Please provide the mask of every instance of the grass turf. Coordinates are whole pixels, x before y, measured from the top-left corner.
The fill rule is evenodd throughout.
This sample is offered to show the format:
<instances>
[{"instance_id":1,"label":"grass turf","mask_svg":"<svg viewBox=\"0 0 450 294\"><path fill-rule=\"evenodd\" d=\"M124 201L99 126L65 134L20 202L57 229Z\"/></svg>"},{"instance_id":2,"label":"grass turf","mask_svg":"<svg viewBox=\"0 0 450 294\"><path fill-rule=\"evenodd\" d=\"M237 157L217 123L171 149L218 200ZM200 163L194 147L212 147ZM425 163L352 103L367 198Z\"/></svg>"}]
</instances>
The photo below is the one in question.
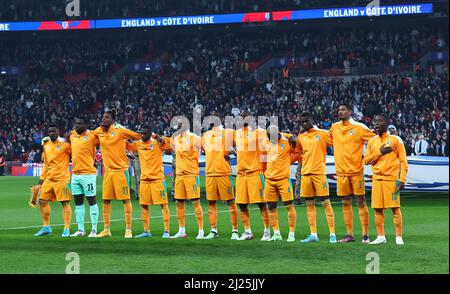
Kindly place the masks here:
<instances>
[{"instance_id":1,"label":"grass turf","mask_svg":"<svg viewBox=\"0 0 450 294\"><path fill-rule=\"evenodd\" d=\"M163 228L160 207L151 207L151 230L154 236L146 239L124 239L123 209L121 202L114 202L112 212L112 237L108 239L64 238L59 237L63 228L60 204L52 204L51 221L54 235L42 237L32 237L41 225L39 210L28 208L29 187L38 181L33 177L0 177L0 249L2 261L0 273L64 273L67 265L66 253L77 252L80 257L80 273L226 273L230 274L239 273L364 273L367 265L366 256L369 252L377 252L380 257L380 273L449 273L449 217L448 194L426 193L402 193L402 204L405 246L395 246L391 211L386 213L386 232L389 244L378 246L371 246L360 243L360 227L357 207L354 207L354 226L358 242L347 244L328 244L328 230L323 209L319 206L317 219L320 242L312 244L301 244L297 241L309 234L305 206L297 206L296 243L286 243L288 227L286 209L279 207L280 228L285 239L280 242L261 242L262 226L259 211L253 207L251 213L252 228L255 240L242 242L229 240L231 227L227 206L222 203L218 205L219 215L218 226L220 238L211 240L195 240L197 228L191 203L187 203L186 222L189 239L175 240L161 239ZM340 203L334 202L337 237L342 237L345 232ZM137 201L133 200L133 234L141 233L140 208ZM171 216L171 232L175 234L177 227L174 203L170 202ZM373 212L370 208L370 233L372 240L376 235ZM208 233L207 206L203 201L205 233ZM101 177L97 185L97 194L101 196ZM99 231L103 228L101 212L99 218ZM85 220L89 222L89 211L87 207ZM71 232L75 231L77 225L72 225ZM90 231L90 224L86 224L86 230ZM76 221L73 212L72 221Z\"/></svg>"}]
</instances>

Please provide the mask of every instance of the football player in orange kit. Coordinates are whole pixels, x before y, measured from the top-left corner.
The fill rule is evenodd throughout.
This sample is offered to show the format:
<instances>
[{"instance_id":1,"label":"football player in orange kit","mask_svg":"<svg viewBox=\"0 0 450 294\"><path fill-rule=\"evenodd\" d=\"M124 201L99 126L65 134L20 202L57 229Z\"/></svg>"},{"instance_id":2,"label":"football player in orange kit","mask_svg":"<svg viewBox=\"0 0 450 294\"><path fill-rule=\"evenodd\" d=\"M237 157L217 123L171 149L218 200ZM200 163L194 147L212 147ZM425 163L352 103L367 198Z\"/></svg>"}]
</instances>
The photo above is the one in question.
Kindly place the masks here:
<instances>
[{"instance_id":1,"label":"football player in orange kit","mask_svg":"<svg viewBox=\"0 0 450 294\"><path fill-rule=\"evenodd\" d=\"M93 132L87 129L87 121L83 118L77 118L75 122L75 129L69 134L69 143L71 144L72 160L72 168L71 189L75 203L75 211L76 221L78 225L78 230L70 236L76 237L85 235L84 222L85 213L84 200L85 195L89 204L90 216L92 227L89 237L96 237L97 233L97 225L99 209L96 200L96 170L95 163L96 147L99 143L98 138Z\"/></svg>"},{"instance_id":2,"label":"football player in orange kit","mask_svg":"<svg viewBox=\"0 0 450 294\"><path fill-rule=\"evenodd\" d=\"M70 223L72 210L70 204L71 197L70 184L69 161L71 148L69 143L65 142L63 138L59 137L59 131L56 125L52 124L48 128L48 132L50 140L44 143L43 148L43 162L44 160L42 174L38 183L42 185L39 200L39 205L43 223L43 227L33 236L42 236L52 234L52 230L50 226L50 220L51 208L48 201L53 201L61 202L62 206L64 222L64 229L61 237L70 237Z\"/></svg>"},{"instance_id":3,"label":"football player in orange kit","mask_svg":"<svg viewBox=\"0 0 450 294\"><path fill-rule=\"evenodd\" d=\"M268 241L273 241L282 240L278 222L277 201L281 198L288 211L289 233L287 242L295 242L296 212L293 202L294 198L292 184L290 178L291 153L293 153L295 145L295 140L292 135L279 132L279 128L275 125L270 125L267 132L268 138L266 143L267 157L267 169L265 172L266 183L265 190L265 195L269 210L269 215L270 223L274 231L274 235Z\"/></svg>"},{"instance_id":4,"label":"football player in orange kit","mask_svg":"<svg viewBox=\"0 0 450 294\"><path fill-rule=\"evenodd\" d=\"M333 141L335 164L337 179L337 195L342 198L344 222L346 226L346 236L337 242L343 243L354 242L353 223L352 194L356 197L358 203L360 220L362 227L362 243L369 243L368 231L369 219L368 207L366 203L365 194L363 159L363 152L364 144L375 135L368 127L361 123L355 121L351 118L352 110L352 106L346 103L341 103L338 108L339 122L334 123L329 131L332 137Z\"/></svg>"},{"instance_id":5,"label":"football player in orange kit","mask_svg":"<svg viewBox=\"0 0 450 294\"><path fill-rule=\"evenodd\" d=\"M256 128L256 123L253 127L246 122L246 117L250 115L248 111L243 111L241 115L244 120L243 126L235 131L234 144L236 148L237 158L236 197L236 203L239 205L241 218L245 231L238 240L249 240L253 239L253 235L250 224L250 216L248 208L248 204L256 204L259 206L264 226L264 232L261 241L269 241L270 237L270 227L269 216L264 193L264 181L263 166L261 160L261 156L265 153L264 148L264 142L267 138L265 131Z\"/></svg>"},{"instance_id":6,"label":"football player in orange kit","mask_svg":"<svg viewBox=\"0 0 450 294\"><path fill-rule=\"evenodd\" d=\"M217 229L217 209L216 204L217 200L226 201L229 208L232 227L231 241L239 239L238 232L238 220L237 207L235 202L234 189L232 184L230 160L229 156L233 143L234 130L230 129L225 129L221 123L220 114L214 111L211 116L215 118L220 122L213 126L212 129L204 133L202 137L202 148L205 152L206 166L206 195L208 203L208 216L211 228L211 233L204 238L211 239L219 237Z\"/></svg>"},{"instance_id":7,"label":"football player in orange kit","mask_svg":"<svg viewBox=\"0 0 450 294\"><path fill-rule=\"evenodd\" d=\"M390 135L387 131L387 127L389 119L388 115L384 114L377 114L373 119L375 130L378 135L369 140L366 153L364 159L364 164L370 164L373 172L372 193L372 206L375 210L375 221L378 235L376 239L369 244L382 244L387 242L384 230L384 210L390 208L393 212L393 219L395 227L396 240L396 244L403 245L404 243L402 236L402 214L400 208L400 191L404 189L408 168L404 143L400 137L394 135Z\"/></svg>"},{"instance_id":8,"label":"football player in orange kit","mask_svg":"<svg viewBox=\"0 0 450 294\"><path fill-rule=\"evenodd\" d=\"M133 140L137 140L141 138L141 134L129 130L115 123L117 116L117 112L114 108L105 112L103 116L102 122L100 127L93 131L99 138L103 161L106 171L103 180L103 208L104 230L96 236L99 238L111 236L110 226L111 200L122 200L124 204L124 209L126 228L124 238L132 238L132 205L130 199L130 180L128 168L129 164L126 154L126 139Z\"/></svg>"},{"instance_id":9,"label":"football player in orange kit","mask_svg":"<svg viewBox=\"0 0 450 294\"><path fill-rule=\"evenodd\" d=\"M196 239L204 239L203 220L203 213L200 201L200 190L201 188L199 174L199 158L201 147L201 137L189 131L189 123L178 123L178 134L171 138L172 149L175 153L176 159L176 173L175 194L177 214L179 229L177 233L169 238L184 238L188 237L185 230L185 200L192 200L198 227L198 234Z\"/></svg>"},{"instance_id":10,"label":"football player in orange kit","mask_svg":"<svg viewBox=\"0 0 450 294\"><path fill-rule=\"evenodd\" d=\"M331 137L327 131L319 129L313 126L312 114L303 112L300 116L300 122L305 132L298 136L294 153L293 158L301 157L302 170L301 185L301 197L306 198L307 212L308 220L310 227L311 234L305 239L300 241L304 243L319 241L317 234L315 198L319 198L325 210L326 217L330 233L330 243L336 243L334 216L333 209L329 197L329 187L326 176L326 154L328 145L332 145L332 141Z\"/></svg>"},{"instance_id":11,"label":"football player in orange kit","mask_svg":"<svg viewBox=\"0 0 450 294\"><path fill-rule=\"evenodd\" d=\"M127 145L128 150L139 153L141 172L139 194L139 202L142 208L142 219L144 227L144 232L135 238L151 237L150 226L149 220L150 216L149 205L161 205L164 224L164 232L162 238L170 238L170 214L168 205L167 190L163 166L163 151L171 151L170 138L162 137L153 133L154 126L152 124L143 127L140 131L142 134L142 139Z\"/></svg>"}]
</instances>

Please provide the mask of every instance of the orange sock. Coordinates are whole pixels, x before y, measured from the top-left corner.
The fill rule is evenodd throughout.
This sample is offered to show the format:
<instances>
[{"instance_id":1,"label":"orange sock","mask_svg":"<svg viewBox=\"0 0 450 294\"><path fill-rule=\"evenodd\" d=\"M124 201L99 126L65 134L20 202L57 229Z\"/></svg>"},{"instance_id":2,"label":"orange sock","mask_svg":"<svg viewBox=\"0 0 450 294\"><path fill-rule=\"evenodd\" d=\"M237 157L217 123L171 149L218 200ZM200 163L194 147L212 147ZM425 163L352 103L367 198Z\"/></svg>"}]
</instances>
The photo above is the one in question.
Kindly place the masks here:
<instances>
[{"instance_id":1,"label":"orange sock","mask_svg":"<svg viewBox=\"0 0 450 294\"><path fill-rule=\"evenodd\" d=\"M307 216L311 234L317 234L316 216L316 212L315 201L313 200L306 200L307 210Z\"/></svg>"},{"instance_id":2,"label":"orange sock","mask_svg":"<svg viewBox=\"0 0 450 294\"><path fill-rule=\"evenodd\" d=\"M48 202L43 202L39 204L40 209L41 213L42 221L43 219L43 226L50 226L50 220L51 208Z\"/></svg>"},{"instance_id":3,"label":"orange sock","mask_svg":"<svg viewBox=\"0 0 450 294\"><path fill-rule=\"evenodd\" d=\"M349 235L353 236L353 213L352 202L351 197L350 199L346 199L342 201L343 205L343 213L344 221L346 228L347 235Z\"/></svg>"},{"instance_id":4,"label":"orange sock","mask_svg":"<svg viewBox=\"0 0 450 294\"><path fill-rule=\"evenodd\" d=\"M359 215L362 228L362 234L364 235L368 235L369 217L369 210L367 204L366 205L365 201L363 205L359 205Z\"/></svg>"},{"instance_id":5,"label":"orange sock","mask_svg":"<svg viewBox=\"0 0 450 294\"><path fill-rule=\"evenodd\" d=\"M288 220L290 232L295 232L296 226L296 220L297 216L295 206L292 204L291 204L287 206L288 214Z\"/></svg>"},{"instance_id":6,"label":"orange sock","mask_svg":"<svg viewBox=\"0 0 450 294\"><path fill-rule=\"evenodd\" d=\"M64 227L65 229L69 229L70 228L70 224L71 220L72 211L71 207L69 203L67 203L63 205L63 211Z\"/></svg>"},{"instance_id":7,"label":"orange sock","mask_svg":"<svg viewBox=\"0 0 450 294\"><path fill-rule=\"evenodd\" d=\"M250 229L250 217L248 208L244 210L240 210L241 221L242 221L245 231L251 230Z\"/></svg>"},{"instance_id":8,"label":"orange sock","mask_svg":"<svg viewBox=\"0 0 450 294\"><path fill-rule=\"evenodd\" d=\"M131 230L132 226L132 205L130 200L129 200L124 203L124 210L125 216L126 228L127 230Z\"/></svg>"},{"instance_id":9,"label":"orange sock","mask_svg":"<svg viewBox=\"0 0 450 294\"><path fill-rule=\"evenodd\" d=\"M177 201L176 204L177 216L179 227L185 228L185 205L184 201Z\"/></svg>"},{"instance_id":10,"label":"orange sock","mask_svg":"<svg viewBox=\"0 0 450 294\"><path fill-rule=\"evenodd\" d=\"M395 227L395 231L396 237L401 237L402 235L402 214L400 208L393 208L393 220Z\"/></svg>"},{"instance_id":11,"label":"orange sock","mask_svg":"<svg viewBox=\"0 0 450 294\"><path fill-rule=\"evenodd\" d=\"M203 230L203 211L201 205L200 200L195 200L197 201L193 201L195 214L197 222L198 228L199 230Z\"/></svg>"},{"instance_id":12,"label":"orange sock","mask_svg":"<svg viewBox=\"0 0 450 294\"><path fill-rule=\"evenodd\" d=\"M279 231L278 213L278 211L276 208L272 210L269 210L269 215L270 225L274 231Z\"/></svg>"},{"instance_id":13,"label":"orange sock","mask_svg":"<svg viewBox=\"0 0 450 294\"><path fill-rule=\"evenodd\" d=\"M384 225L384 210L382 209L375 209L375 220L378 236L385 236Z\"/></svg>"},{"instance_id":14,"label":"orange sock","mask_svg":"<svg viewBox=\"0 0 450 294\"><path fill-rule=\"evenodd\" d=\"M237 207L235 203L231 203L233 204L229 204L230 218L232 225L232 229L235 231L239 230L238 229L238 218Z\"/></svg>"},{"instance_id":15,"label":"orange sock","mask_svg":"<svg viewBox=\"0 0 450 294\"><path fill-rule=\"evenodd\" d=\"M270 225L269 217L269 213L266 205L262 206L264 207L260 207L260 210L264 226L264 229L268 229Z\"/></svg>"},{"instance_id":16,"label":"orange sock","mask_svg":"<svg viewBox=\"0 0 450 294\"><path fill-rule=\"evenodd\" d=\"M217 210L216 203L214 202L210 203L208 203L208 217L211 228L212 229L216 230L217 228Z\"/></svg>"},{"instance_id":17,"label":"orange sock","mask_svg":"<svg viewBox=\"0 0 450 294\"><path fill-rule=\"evenodd\" d=\"M143 222L144 232L149 232L150 230L149 219L150 215L149 206L145 205L142 206L141 214L142 222Z\"/></svg>"},{"instance_id":18,"label":"orange sock","mask_svg":"<svg viewBox=\"0 0 450 294\"><path fill-rule=\"evenodd\" d=\"M165 232L169 232L170 228L170 215L169 208L168 204L162 204L162 211L164 226L164 230Z\"/></svg>"},{"instance_id":19,"label":"orange sock","mask_svg":"<svg viewBox=\"0 0 450 294\"><path fill-rule=\"evenodd\" d=\"M335 234L335 225L334 212L331 203L329 199L322 201L322 204L325 210L325 211L327 222L329 229L330 234Z\"/></svg>"},{"instance_id":20,"label":"orange sock","mask_svg":"<svg viewBox=\"0 0 450 294\"><path fill-rule=\"evenodd\" d=\"M108 203L103 202L103 207L102 211L104 222L104 228L105 230L109 230L110 228L110 222L111 208L111 204L110 202Z\"/></svg>"}]
</instances>

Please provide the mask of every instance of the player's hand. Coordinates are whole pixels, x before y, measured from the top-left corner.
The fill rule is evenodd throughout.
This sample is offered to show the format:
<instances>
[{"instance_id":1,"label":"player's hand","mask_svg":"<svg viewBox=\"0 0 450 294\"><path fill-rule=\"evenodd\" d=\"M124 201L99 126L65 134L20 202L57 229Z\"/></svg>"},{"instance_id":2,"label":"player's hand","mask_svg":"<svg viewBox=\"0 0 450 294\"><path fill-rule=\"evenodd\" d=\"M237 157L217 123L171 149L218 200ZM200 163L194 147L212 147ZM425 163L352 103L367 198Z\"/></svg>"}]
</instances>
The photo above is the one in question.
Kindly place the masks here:
<instances>
[{"instance_id":1,"label":"player's hand","mask_svg":"<svg viewBox=\"0 0 450 294\"><path fill-rule=\"evenodd\" d=\"M43 137L41 141L41 142L42 147L45 143L45 142L50 141L50 137L48 136L44 137Z\"/></svg>"},{"instance_id":2,"label":"player's hand","mask_svg":"<svg viewBox=\"0 0 450 294\"><path fill-rule=\"evenodd\" d=\"M379 149L382 155L388 154L389 153L393 151L393 148L390 146L384 146L387 144L383 144L380 148L381 149Z\"/></svg>"},{"instance_id":3,"label":"player's hand","mask_svg":"<svg viewBox=\"0 0 450 294\"><path fill-rule=\"evenodd\" d=\"M398 190L401 191L404 189L405 185L405 183L400 181L399 180L399 185Z\"/></svg>"},{"instance_id":4,"label":"player's hand","mask_svg":"<svg viewBox=\"0 0 450 294\"><path fill-rule=\"evenodd\" d=\"M38 183L40 184L38 185L42 185L44 181L45 180L40 179Z\"/></svg>"},{"instance_id":5,"label":"player's hand","mask_svg":"<svg viewBox=\"0 0 450 294\"><path fill-rule=\"evenodd\" d=\"M162 137L157 134L153 134L154 139L155 139L157 140L159 144L163 144L164 142L165 141L161 138Z\"/></svg>"}]
</instances>

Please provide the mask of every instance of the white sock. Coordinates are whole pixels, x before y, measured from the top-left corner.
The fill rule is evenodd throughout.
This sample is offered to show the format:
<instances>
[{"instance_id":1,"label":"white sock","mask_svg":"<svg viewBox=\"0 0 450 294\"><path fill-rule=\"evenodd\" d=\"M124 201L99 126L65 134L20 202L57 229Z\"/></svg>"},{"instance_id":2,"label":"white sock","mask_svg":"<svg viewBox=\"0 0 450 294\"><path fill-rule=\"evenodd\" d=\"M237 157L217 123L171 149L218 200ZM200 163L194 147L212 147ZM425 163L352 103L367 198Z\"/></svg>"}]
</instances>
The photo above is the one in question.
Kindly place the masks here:
<instances>
[{"instance_id":1,"label":"white sock","mask_svg":"<svg viewBox=\"0 0 450 294\"><path fill-rule=\"evenodd\" d=\"M252 232L250 228L248 229L246 229L245 232L249 234L252 234Z\"/></svg>"},{"instance_id":2,"label":"white sock","mask_svg":"<svg viewBox=\"0 0 450 294\"><path fill-rule=\"evenodd\" d=\"M276 235L280 235L280 231L278 230L274 230L274 234Z\"/></svg>"},{"instance_id":3,"label":"white sock","mask_svg":"<svg viewBox=\"0 0 450 294\"><path fill-rule=\"evenodd\" d=\"M330 237L334 236L335 238L335 234L330 234Z\"/></svg>"},{"instance_id":4,"label":"white sock","mask_svg":"<svg viewBox=\"0 0 450 294\"><path fill-rule=\"evenodd\" d=\"M179 227L179 233L184 234L185 234L185 227Z\"/></svg>"},{"instance_id":5,"label":"white sock","mask_svg":"<svg viewBox=\"0 0 450 294\"><path fill-rule=\"evenodd\" d=\"M264 233L266 233L270 234L270 228L264 228Z\"/></svg>"},{"instance_id":6,"label":"white sock","mask_svg":"<svg viewBox=\"0 0 450 294\"><path fill-rule=\"evenodd\" d=\"M317 237L317 233L311 233L311 236L316 237Z\"/></svg>"},{"instance_id":7,"label":"white sock","mask_svg":"<svg viewBox=\"0 0 450 294\"><path fill-rule=\"evenodd\" d=\"M204 234L204 230L202 229L203 230L199 230L198 233L200 234Z\"/></svg>"},{"instance_id":8,"label":"white sock","mask_svg":"<svg viewBox=\"0 0 450 294\"><path fill-rule=\"evenodd\" d=\"M217 233L217 228L211 228L211 232L213 232Z\"/></svg>"}]
</instances>

